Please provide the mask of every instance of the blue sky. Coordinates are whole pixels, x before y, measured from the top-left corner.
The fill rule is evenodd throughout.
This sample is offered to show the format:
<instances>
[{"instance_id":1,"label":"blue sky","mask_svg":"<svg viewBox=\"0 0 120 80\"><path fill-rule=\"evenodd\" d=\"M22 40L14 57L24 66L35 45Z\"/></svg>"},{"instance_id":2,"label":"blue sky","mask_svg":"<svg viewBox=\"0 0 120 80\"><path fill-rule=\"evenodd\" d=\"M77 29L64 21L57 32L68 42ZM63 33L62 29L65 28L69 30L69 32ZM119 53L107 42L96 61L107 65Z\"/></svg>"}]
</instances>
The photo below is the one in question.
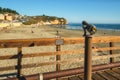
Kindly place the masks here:
<instances>
[{"instance_id":1,"label":"blue sky","mask_svg":"<svg viewBox=\"0 0 120 80\"><path fill-rule=\"evenodd\" d=\"M44 15L55 16L67 18L68 22L80 23L84 20L85 20L91 23L120 23L120 0L0 0L0 6L6 8L10 8L15 10L21 14L32 16L35 15L39 15L46 14Z\"/></svg>"}]
</instances>

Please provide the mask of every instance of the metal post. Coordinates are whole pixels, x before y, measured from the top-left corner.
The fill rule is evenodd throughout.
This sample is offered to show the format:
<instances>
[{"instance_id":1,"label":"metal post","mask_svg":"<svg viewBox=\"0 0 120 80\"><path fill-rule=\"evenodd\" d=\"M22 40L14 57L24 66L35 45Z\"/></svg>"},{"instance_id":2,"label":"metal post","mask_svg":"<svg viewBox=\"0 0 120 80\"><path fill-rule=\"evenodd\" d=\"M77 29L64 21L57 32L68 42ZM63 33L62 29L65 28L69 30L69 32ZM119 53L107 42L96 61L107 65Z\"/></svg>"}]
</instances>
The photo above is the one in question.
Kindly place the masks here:
<instances>
[{"instance_id":1,"label":"metal post","mask_svg":"<svg viewBox=\"0 0 120 80\"><path fill-rule=\"evenodd\" d=\"M85 60L84 65L84 80L91 80L92 72L92 36L88 35L86 35L85 38L85 51L84 62Z\"/></svg>"}]
</instances>

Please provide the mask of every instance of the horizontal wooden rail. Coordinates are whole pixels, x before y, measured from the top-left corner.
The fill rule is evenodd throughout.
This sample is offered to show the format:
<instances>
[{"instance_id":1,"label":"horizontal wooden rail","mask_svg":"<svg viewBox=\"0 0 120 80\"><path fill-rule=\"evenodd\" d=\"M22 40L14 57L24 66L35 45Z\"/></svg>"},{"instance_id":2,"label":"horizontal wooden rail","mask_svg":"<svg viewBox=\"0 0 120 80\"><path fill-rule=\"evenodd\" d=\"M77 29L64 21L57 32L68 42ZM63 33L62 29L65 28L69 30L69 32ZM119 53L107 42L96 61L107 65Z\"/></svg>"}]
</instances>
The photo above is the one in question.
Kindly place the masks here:
<instances>
[{"instance_id":1,"label":"horizontal wooden rail","mask_svg":"<svg viewBox=\"0 0 120 80\"><path fill-rule=\"evenodd\" d=\"M93 49L91 50L95 52L98 51L102 51L115 50L120 50L120 47L107 47L103 48L99 48Z\"/></svg>"},{"instance_id":2,"label":"horizontal wooden rail","mask_svg":"<svg viewBox=\"0 0 120 80\"><path fill-rule=\"evenodd\" d=\"M80 62L84 61L84 58L73 58L71 59L61 60L48 62L37 63L25 64L21 65L22 67L22 69L27 68L38 67L48 65L54 65L64 63L69 63ZM120 56L119 52L118 54L109 55L105 56L107 55L99 56L93 56L93 59L91 60L96 60L103 59L101 60L106 59L108 58L108 59L112 57L120 57ZM0 71L10 70L14 70L17 69L17 65L15 66L1 67L0 66Z\"/></svg>"},{"instance_id":3,"label":"horizontal wooden rail","mask_svg":"<svg viewBox=\"0 0 120 80\"><path fill-rule=\"evenodd\" d=\"M55 45L55 41L59 39L55 38L40 38L38 39L18 39L4 40L0 40L0 47L2 48L6 47L4 48L15 47L20 47L18 46L22 47L26 47L37 46L44 46ZM79 44L84 42L84 38L62 38L64 39L60 38L63 40L64 40L64 44Z\"/></svg>"},{"instance_id":4,"label":"horizontal wooden rail","mask_svg":"<svg viewBox=\"0 0 120 80\"><path fill-rule=\"evenodd\" d=\"M29 54L31 53L23 54L22 53L22 58L26 58L35 57L48 56L57 55L70 54L78 54L79 52L79 54L84 52L84 49L80 49L78 50L73 50L65 51L51 52L45 52L35 53ZM13 59L19 58L18 57L18 55L8 55L6 56L0 56L0 60Z\"/></svg>"},{"instance_id":5,"label":"horizontal wooden rail","mask_svg":"<svg viewBox=\"0 0 120 80\"><path fill-rule=\"evenodd\" d=\"M106 36L108 37L105 36L103 37L93 37L92 39L92 43L103 43L116 42L120 42L120 36Z\"/></svg>"},{"instance_id":6,"label":"horizontal wooden rail","mask_svg":"<svg viewBox=\"0 0 120 80\"><path fill-rule=\"evenodd\" d=\"M93 56L93 60L98 60L103 59L101 60L105 59L108 59L114 57L120 57L120 53L117 54L109 55L97 56Z\"/></svg>"},{"instance_id":7,"label":"horizontal wooden rail","mask_svg":"<svg viewBox=\"0 0 120 80\"><path fill-rule=\"evenodd\" d=\"M67 63L80 62L85 60L82 58L81 59L77 58L73 58L71 59L61 60L48 62L35 63L25 64L21 65L22 69L27 68L37 67L49 65L53 65L65 63L69 62ZM5 67L0 67L0 71L13 70L17 69L17 65L13 66L9 66Z\"/></svg>"},{"instance_id":8,"label":"horizontal wooden rail","mask_svg":"<svg viewBox=\"0 0 120 80\"><path fill-rule=\"evenodd\" d=\"M26 58L35 57L48 56L57 55L70 54L77 54L84 53L84 49L80 49L78 50L73 50L65 51L51 52L45 52L35 53L29 54L31 53L23 54L22 53L22 58ZM115 50L120 50L120 47L105 47L107 48L102 48L92 49L92 51L95 51L93 52L98 51L102 51ZM8 55L6 56L0 56L0 60L13 59L19 58L18 57L18 55Z\"/></svg>"},{"instance_id":9,"label":"horizontal wooden rail","mask_svg":"<svg viewBox=\"0 0 120 80\"><path fill-rule=\"evenodd\" d=\"M57 38L38 38L34 39L16 39L4 40L0 40L0 47L2 48L17 47L24 47L39 46L44 46L55 45L55 40L56 42ZM110 36L106 37L94 37L92 42L95 43L101 43L116 42L120 42L120 36ZM60 39L64 40L64 45L69 44L77 44L84 43L84 38L82 37L80 38L62 38Z\"/></svg>"}]
</instances>

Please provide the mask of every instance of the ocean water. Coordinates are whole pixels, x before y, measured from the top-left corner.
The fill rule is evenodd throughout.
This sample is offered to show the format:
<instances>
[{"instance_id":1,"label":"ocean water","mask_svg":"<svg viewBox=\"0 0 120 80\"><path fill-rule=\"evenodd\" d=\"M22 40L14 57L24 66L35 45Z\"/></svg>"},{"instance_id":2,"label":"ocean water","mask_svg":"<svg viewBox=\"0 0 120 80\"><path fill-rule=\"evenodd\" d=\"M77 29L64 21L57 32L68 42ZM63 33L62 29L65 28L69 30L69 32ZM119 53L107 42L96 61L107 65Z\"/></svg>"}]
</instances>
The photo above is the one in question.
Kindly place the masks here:
<instances>
[{"instance_id":1,"label":"ocean water","mask_svg":"<svg viewBox=\"0 0 120 80\"><path fill-rule=\"evenodd\" d=\"M104 30L102 29L109 30L116 30L120 31L120 24L92 24L95 25L97 29L99 29ZM82 29L82 24L76 23L69 23L67 27L67 29Z\"/></svg>"}]
</instances>

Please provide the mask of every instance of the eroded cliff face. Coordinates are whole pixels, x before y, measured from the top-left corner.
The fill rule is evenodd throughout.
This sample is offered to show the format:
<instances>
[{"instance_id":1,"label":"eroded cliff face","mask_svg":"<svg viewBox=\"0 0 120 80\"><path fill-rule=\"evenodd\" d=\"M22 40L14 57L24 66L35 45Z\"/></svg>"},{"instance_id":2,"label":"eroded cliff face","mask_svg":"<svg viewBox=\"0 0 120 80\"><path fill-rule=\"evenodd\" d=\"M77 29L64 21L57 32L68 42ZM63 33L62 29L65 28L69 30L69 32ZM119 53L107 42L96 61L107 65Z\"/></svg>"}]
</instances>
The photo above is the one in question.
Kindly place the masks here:
<instances>
[{"instance_id":1,"label":"eroded cliff face","mask_svg":"<svg viewBox=\"0 0 120 80\"><path fill-rule=\"evenodd\" d=\"M51 24L55 25L64 24L62 25L68 24L67 21L68 20L63 19L65 20L57 20L57 19L53 21L50 21Z\"/></svg>"},{"instance_id":2,"label":"eroded cliff face","mask_svg":"<svg viewBox=\"0 0 120 80\"><path fill-rule=\"evenodd\" d=\"M55 17L51 16L39 16L35 17L29 18L31 19L23 24L29 24L27 25L33 24L46 25L63 25L68 24L68 21L64 18Z\"/></svg>"},{"instance_id":3,"label":"eroded cliff face","mask_svg":"<svg viewBox=\"0 0 120 80\"><path fill-rule=\"evenodd\" d=\"M57 20L50 21L44 22L46 21L40 21L39 24L42 25L63 25L68 24L67 20L62 20L62 21L55 19Z\"/></svg>"}]
</instances>

